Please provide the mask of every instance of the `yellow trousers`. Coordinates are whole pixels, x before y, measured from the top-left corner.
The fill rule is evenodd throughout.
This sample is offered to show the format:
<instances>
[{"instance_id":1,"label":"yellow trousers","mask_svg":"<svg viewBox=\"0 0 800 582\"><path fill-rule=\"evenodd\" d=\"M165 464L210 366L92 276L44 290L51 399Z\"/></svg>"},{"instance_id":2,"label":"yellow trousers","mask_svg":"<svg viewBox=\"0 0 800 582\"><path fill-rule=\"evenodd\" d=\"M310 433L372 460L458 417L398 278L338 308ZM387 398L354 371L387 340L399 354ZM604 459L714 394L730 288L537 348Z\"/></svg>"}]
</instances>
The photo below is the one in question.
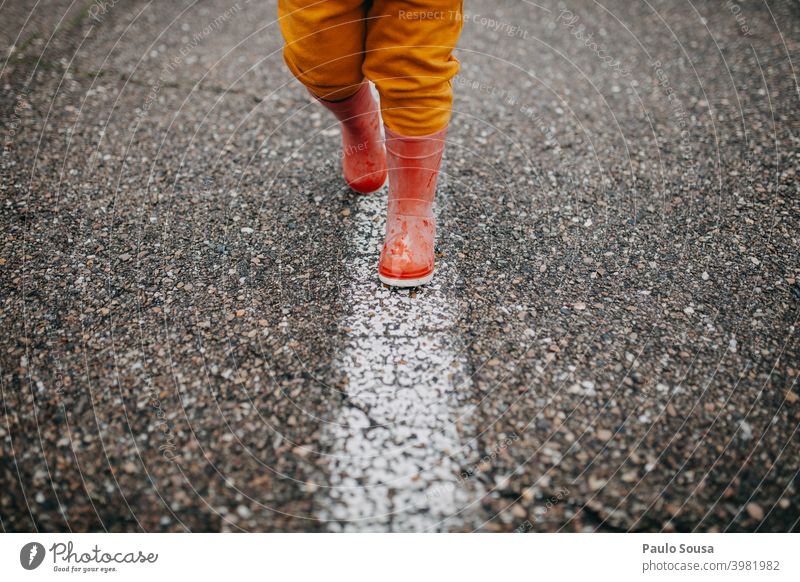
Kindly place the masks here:
<instances>
[{"instance_id":1,"label":"yellow trousers","mask_svg":"<svg viewBox=\"0 0 800 582\"><path fill-rule=\"evenodd\" d=\"M451 80L458 71L459 64L452 54L462 28L463 17L462 0L278 0L280 26L285 40L284 57L292 73L316 96L330 101L343 100L356 92L365 77L375 83L380 95L383 120L388 128L401 135L416 136L432 134L444 128L449 121L452 104Z\"/></svg>"}]
</instances>

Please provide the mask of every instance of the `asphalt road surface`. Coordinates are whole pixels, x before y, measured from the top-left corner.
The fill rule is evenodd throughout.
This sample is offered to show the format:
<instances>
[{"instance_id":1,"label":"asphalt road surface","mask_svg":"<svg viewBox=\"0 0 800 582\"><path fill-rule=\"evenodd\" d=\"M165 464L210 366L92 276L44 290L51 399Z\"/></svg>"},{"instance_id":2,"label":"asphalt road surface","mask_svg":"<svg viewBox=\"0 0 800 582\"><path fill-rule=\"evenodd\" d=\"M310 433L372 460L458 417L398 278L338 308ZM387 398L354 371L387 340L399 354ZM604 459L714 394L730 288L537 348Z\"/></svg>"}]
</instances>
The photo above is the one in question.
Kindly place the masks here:
<instances>
[{"instance_id":1,"label":"asphalt road surface","mask_svg":"<svg viewBox=\"0 0 800 582\"><path fill-rule=\"evenodd\" d=\"M338 131L332 117L315 104L284 67L274 1L29 1L0 3L2 166L0 217L0 516L4 531L797 531L800 527L800 387L800 193L798 189L800 6L796 1L467 1L454 112L438 198L438 273L431 286L402 292L380 286L376 273L386 191L363 197L347 190L338 172Z\"/></svg>"}]
</instances>

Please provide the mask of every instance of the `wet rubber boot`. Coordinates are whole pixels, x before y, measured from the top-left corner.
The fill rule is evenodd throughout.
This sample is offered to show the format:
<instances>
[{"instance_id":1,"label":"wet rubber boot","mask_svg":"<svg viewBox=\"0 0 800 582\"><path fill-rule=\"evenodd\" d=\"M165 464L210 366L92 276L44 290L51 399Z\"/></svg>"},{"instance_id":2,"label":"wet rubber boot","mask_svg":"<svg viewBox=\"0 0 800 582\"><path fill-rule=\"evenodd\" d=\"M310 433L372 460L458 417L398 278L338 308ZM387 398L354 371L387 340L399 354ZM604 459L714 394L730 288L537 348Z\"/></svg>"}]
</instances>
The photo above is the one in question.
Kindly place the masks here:
<instances>
[{"instance_id":1,"label":"wet rubber boot","mask_svg":"<svg viewBox=\"0 0 800 582\"><path fill-rule=\"evenodd\" d=\"M387 175L386 155L382 142L380 131L381 120L378 106L370 90L368 82L364 82L356 93L345 100L332 102L317 98L320 103L333 113L340 122L342 133L342 162L344 179L354 191L364 194L373 192L381 188L386 181Z\"/></svg>"},{"instance_id":2,"label":"wet rubber boot","mask_svg":"<svg viewBox=\"0 0 800 582\"><path fill-rule=\"evenodd\" d=\"M379 267L379 278L385 284L398 287L412 287L427 284L432 278L434 270L434 245L436 224L432 209L439 170L445 143L446 128L434 134L418 137L403 137L385 127L385 138L389 176L389 192L385 242L382 250Z\"/></svg>"}]
</instances>

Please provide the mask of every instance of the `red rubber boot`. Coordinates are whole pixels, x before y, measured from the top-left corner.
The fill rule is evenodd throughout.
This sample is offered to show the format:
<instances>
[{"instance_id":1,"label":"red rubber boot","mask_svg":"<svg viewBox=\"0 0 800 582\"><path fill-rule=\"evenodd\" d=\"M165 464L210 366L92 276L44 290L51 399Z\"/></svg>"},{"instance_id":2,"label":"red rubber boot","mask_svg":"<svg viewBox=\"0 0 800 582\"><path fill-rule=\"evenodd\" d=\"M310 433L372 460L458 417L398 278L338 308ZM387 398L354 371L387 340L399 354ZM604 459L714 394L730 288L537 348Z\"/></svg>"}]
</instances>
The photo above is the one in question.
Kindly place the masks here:
<instances>
[{"instance_id":1,"label":"red rubber boot","mask_svg":"<svg viewBox=\"0 0 800 582\"><path fill-rule=\"evenodd\" d=\"M386 153L381 142L380 127L381 119L377 104L371 93L368 82L364 82L356 93L343 101L332 102L319 99L317 100L333 113L340 122L342 130L342 162L344 179L354 191L364 194L373 192L381 188L386 181L387 173Z\"/></svg>"},{"instance_id":2,"label":"red rubber boot","mask_svg":"<svg viewBox=\"0 0 800 582\"><path fill-rule=\"evenodd\" d=\"M440 165L445 144L446 128L434 134L418 137L403 137L386 128L386 146L389 174L389 193L385 240L379 264L379 278L385 284L398 287L412 287L426 284L432 279L434 268L434 243L436 226L432 208Z\"/></svg>"}]
</instances>

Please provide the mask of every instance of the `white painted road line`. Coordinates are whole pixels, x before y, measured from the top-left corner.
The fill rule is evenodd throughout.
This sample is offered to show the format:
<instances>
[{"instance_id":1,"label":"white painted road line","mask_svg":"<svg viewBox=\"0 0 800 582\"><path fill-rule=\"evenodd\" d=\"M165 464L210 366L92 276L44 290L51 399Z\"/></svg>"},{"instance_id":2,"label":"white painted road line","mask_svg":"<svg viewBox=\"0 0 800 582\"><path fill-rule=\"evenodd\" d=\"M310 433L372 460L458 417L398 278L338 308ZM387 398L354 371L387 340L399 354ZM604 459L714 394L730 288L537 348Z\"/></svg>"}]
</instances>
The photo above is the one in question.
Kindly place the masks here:
<instances>
[{"instance_id":1,"label":"white painted road line","mask_svg":"<svg viewBox=\"0 0 800 582\"><path fill-rule=\"evenodd\" d=\"M347 399L335 424L329 426L326 442L332 443L330 468L331 489L320 489L320 519L329 520L332 531L426 531L470 529L476 526L476 505L467 507L484 493L477 480L459 481L459 470L468 466L469 450L463 446L455 423L464 412L458 401L471 387L467 366L461 357L460 342L451 334L457 302L447 295L456 289L453 266L439 261L434 281L414 299L407 291L392 291L378 283L377 262L383 239L386 199L384 191L361 198L356 212L351 283L347 289L352 310L345 325L349 329L348 342L339 360L348 377Z\"/></svg>"}]
</instances>

